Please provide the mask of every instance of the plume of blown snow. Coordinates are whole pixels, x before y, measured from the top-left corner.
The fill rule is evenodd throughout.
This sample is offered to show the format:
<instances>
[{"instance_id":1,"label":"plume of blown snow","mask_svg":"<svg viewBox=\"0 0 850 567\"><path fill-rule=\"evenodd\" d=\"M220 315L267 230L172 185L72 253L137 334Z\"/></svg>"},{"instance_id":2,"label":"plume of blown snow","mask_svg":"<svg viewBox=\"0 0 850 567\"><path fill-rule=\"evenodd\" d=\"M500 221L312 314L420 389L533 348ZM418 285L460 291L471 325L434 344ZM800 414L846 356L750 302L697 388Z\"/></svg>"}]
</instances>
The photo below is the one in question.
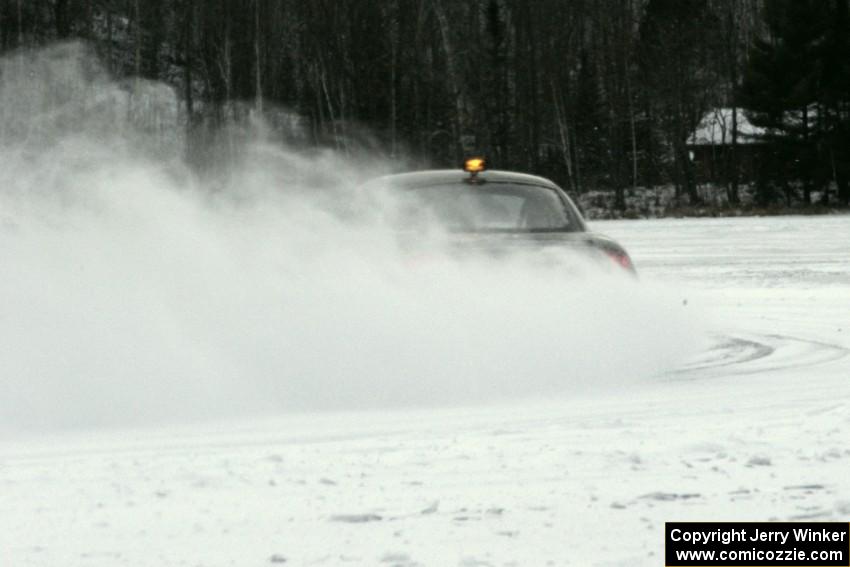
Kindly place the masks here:
<instances>
[{"instance_id":1,"label":"plume of blown snow","mask_svg":"<svg viewBox=\"0 0 850 567\"><path fill-rule=\"evenodd\" d=\"M158 83L113 80L83 44L64 44L0 59L0 370L0 430L141 424L304 411L474 404L519 398L569 396L585 391L620 392L675 364L691 347L692 325L657 288L619 274L562 268L561 258L541 254L491 257L485 254L455 258L436 229L420 238L434 240L426 255L413 256L385 220L392 200L358 189L360 182L388 169L378 159L351 159L331 151L305 151L258 136L243 136L220 176L201 175L184 163L181 109L173 90Z\"/></svg>"}]
</instances>

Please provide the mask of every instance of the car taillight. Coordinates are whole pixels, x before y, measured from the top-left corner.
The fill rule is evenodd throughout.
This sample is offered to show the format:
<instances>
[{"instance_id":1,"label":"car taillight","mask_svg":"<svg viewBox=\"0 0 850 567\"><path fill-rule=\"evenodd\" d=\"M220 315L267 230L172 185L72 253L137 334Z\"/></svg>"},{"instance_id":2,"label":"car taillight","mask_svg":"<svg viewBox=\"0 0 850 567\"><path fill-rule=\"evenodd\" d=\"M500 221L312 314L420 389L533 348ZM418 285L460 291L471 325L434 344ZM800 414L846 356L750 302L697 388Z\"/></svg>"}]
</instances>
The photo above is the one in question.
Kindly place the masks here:
<instances>
[{"instance_id":1,"label":"car taillight","mask_svg":"<svg viewBox=\"0 0 850 567\"><path fill-rule=\"evenodd\" d=\"M630 257L625 252L611 249L606 249L605 251L608 256L616 263L621 267L630 271L634 271L635 270L634 266L631 261Z\"/></svg>"}]
</instances>

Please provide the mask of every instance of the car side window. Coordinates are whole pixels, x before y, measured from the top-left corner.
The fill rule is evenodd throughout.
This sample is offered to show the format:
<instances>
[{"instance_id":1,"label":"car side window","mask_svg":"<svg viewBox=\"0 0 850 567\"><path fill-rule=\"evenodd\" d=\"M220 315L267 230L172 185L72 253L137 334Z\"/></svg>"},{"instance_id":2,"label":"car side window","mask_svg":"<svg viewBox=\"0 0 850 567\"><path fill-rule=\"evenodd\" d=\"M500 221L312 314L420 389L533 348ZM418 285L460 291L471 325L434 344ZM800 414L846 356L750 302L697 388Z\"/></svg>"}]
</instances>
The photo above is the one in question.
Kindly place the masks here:
<instances>
[{"instance_id":1,"label":"car side window","mask_svg":"<svg viewBox=\"0 0 850 567\"><path fill-rule=\"evenodd\" d=\"M564 228L566 225L564 215L559 213L558 209L552 206L552 202L547 202L531 197L524 201L521 213L521 224L522 228L530 230L551 229Z\"/></svg>"}]
</instances>

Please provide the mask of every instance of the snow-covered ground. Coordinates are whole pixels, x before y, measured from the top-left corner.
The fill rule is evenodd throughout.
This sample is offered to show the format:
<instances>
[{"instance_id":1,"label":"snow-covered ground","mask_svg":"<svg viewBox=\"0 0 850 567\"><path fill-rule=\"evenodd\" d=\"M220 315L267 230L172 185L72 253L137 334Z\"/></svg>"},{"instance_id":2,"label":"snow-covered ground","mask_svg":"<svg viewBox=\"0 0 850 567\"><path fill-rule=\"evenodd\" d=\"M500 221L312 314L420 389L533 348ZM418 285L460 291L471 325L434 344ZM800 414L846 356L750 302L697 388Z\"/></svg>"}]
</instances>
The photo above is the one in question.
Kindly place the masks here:
<instances>
[{"instance_id":1,"label":"snow-covered ground","mask_svg":"<svg viewBox=\"0 0 850 567\"><path fill-rule=\"evenodd\" d=\"M614 388L546 403L525 401L486 407L305 415L155 428L0 437L0 566L179 566L346 565L427 566L662 565L664 521L674 520L848 519L850 504L850 216L597 222L594 228L618 238L631 252L645 283L664 282L686 310L706 319L708 349L683 366L640 381L622 392ZM667 327L647 319L645 333L663 333Z\"/></svg>"}]
</instances>

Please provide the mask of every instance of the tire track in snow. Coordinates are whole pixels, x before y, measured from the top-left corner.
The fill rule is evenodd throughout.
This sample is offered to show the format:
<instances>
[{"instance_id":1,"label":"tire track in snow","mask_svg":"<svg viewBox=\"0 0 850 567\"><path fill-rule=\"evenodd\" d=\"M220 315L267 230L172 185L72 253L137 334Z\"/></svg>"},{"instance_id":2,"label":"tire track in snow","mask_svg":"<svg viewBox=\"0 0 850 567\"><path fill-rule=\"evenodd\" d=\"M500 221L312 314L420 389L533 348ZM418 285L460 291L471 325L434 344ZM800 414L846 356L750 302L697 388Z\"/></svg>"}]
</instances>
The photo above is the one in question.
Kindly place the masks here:
<instances>
[{"instance_id":1,"label":"tire track in snow","mask_svg":"<svg viewBox=\"0 0 850 567\"><path fill-rule=\"evenodd\" d=\"M791 335L775 334L749 334L715 336L713 345L694 359L681 367L664 375L668 380L697 380L733 376L750 375L815 366L840 360L850 354L850 349L838 345Z\"/></svg>"}]
</instances>

